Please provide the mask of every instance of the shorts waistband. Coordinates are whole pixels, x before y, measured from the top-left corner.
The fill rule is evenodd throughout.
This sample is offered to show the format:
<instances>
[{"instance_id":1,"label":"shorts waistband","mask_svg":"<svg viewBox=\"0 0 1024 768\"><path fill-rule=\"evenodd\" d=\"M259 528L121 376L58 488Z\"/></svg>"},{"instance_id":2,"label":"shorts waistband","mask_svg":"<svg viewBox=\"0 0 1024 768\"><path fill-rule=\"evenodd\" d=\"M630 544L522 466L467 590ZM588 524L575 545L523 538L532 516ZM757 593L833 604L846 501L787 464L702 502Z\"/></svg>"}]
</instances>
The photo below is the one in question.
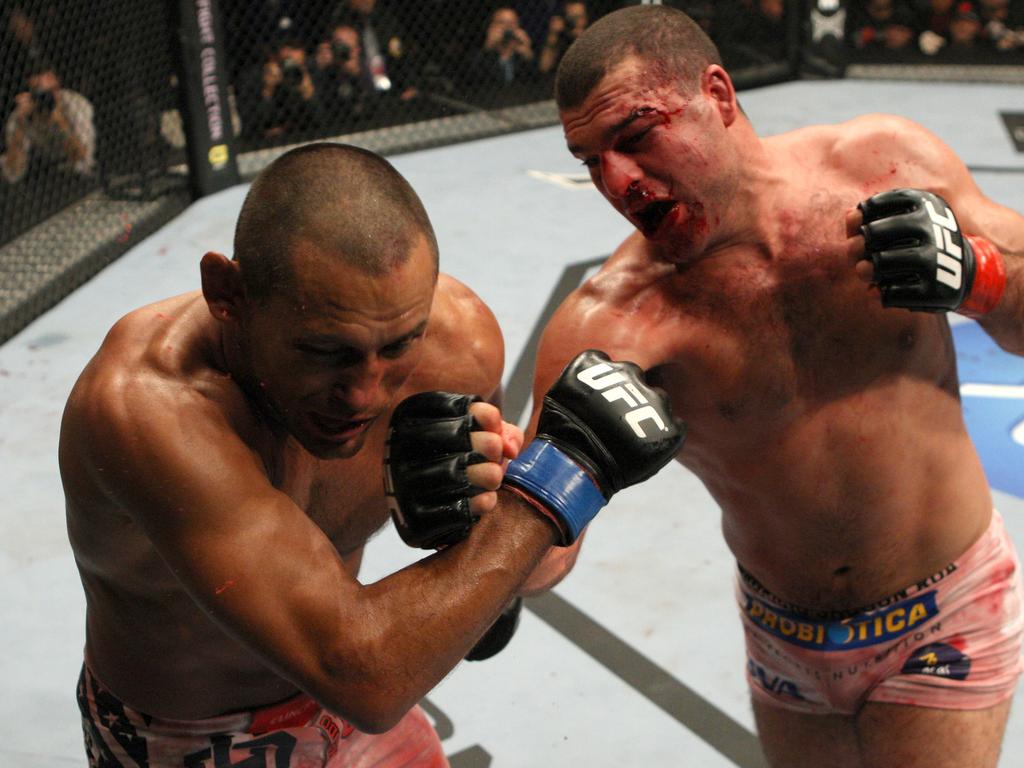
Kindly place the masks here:
<instances>
[{"instance_id":1,"label":"shorts waistband","mask_svg":"<svg viewBox=\"0 0 1024 768\"><path fill-rule=\"evenodd\" d=\"M321 708L317 702L307 694L301 692L278 702L246 710L237 710L205 718L186 720L155 717L137 710L125 703L98 678L87 663L83 663L79 686L80 706L86 706L86 700L93 700L100 697L107 708L113 705L124 711L125 715L149 725L153 730L172 731L180 729L192 733L231 731L246 731L253 734L265 733L273 730L305 726L312 721Z\"/></svg>"},{"instance_id":2,"label":"shorts waistband","mask_svg":"<svg viewBox=\"0 0 1024 768\"><path fill-rule=\"evenodd\" d=\"M744 589L754 593L757 597L779 609L797 617L815 621L840 621L884 608L908 599L933 587L958 570L959 566L956 561L947 565L939 571L895 593L868 604L856 608L835 610L806 608L782 599L769 590L739 564L737 566L741 583Z\"/></svg>"},{"instance_id":3,"label":"shorts waistband","mask_svg":"<svg viewBox=\"0 0 1024 768\"><path fill-rule=\"evenodd\" d=\"M1003 520L998 510L993 509L990 523L984 532L955 560L934 573L924 577L893 594L881 598L868 604L852 608L831 610L807 608L787 601L774 594L739 563L737 567L741 587L760 599L796 617L819 621L840 621L891 606L934 588L949 577L965 568L970 571L978 558L987 559L991 554L990 547L998 546L1003 533Z\"/></svg>"}]
</instances>

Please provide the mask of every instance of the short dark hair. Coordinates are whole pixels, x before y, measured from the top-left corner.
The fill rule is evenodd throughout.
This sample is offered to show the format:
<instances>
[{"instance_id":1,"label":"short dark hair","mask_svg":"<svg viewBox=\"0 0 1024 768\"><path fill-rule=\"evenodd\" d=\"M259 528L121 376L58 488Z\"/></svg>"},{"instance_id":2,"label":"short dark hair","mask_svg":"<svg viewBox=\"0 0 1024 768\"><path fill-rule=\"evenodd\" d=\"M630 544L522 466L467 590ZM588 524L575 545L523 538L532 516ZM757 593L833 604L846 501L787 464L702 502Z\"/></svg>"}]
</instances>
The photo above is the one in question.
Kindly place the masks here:
<instances>
[{"instance_id":1,"label":"short dark hair","mask_svg":"<svg viewBox=\"0 0 1024 768\"><path fill-rule=\"evenodd\" d=\"M247 294L258 301L266 300L272 293L292 287L292 247L298 237L312 242L351 266L377 277L407 261L420 238L425 238L432 253L436 271L438 248L432 225L419 197L400 173L384 158L365 149L340 143L318 142L292 149L271 163L254 181L241 208L234 234L234 257L238 261Z\"/></svg>"},{"instance_id":2,"label":"short dark hair","mask_svg":"<svg viewBox=\"0 0 1024 768\"><path fill-rule=\"evenodd\" d=\"M555 97L559 110L578 107L609 71L634 54L658 69L652 75L666 75L677 81L684 90L692 91L707 66L722 63L720 52L701 27L682 11L663 5L640 5L620 9L604 16L588 27L570 47L559 63L555 84Z\"/></svg>"}]
</instances>

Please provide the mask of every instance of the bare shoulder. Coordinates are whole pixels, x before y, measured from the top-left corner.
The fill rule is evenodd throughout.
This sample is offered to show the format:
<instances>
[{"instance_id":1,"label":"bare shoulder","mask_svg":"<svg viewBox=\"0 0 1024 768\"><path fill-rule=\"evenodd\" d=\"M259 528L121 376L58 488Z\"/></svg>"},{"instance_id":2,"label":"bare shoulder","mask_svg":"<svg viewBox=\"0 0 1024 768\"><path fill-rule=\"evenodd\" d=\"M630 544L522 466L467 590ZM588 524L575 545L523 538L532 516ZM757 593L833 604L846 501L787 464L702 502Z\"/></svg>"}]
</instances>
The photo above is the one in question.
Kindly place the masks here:
<instances>
[{"instance_id":1,"label":"bare shoulder","mask_svg":"<svg viewBox=\"0 0 1024 768\"><path fill-rule=\"evenodd\" d=\"M536 386L540 390L546 390L567 363L581 351L597 348L615 359L632 361L645 368L662 363L663 351L652 335L645 333L645 327L659 317L667 300L661 288L676 270L671 264L658 260L649 243L638 233L633 233L623 242L597 272L566 297L545 327L538 352Z\"/></svg>"},{"instance_id":2,"label":"bare shoulder","mask_svg":"<svg viewBox=\"0 0 1024 768\"><path fill-rule=\"evenodd\" d=\"M74 488L103 488L129 507L133 488L143 486L145 476L157 474L171 446L189 446L187 451L199 456L213 447L249 462L253 458L260 431L243 393L228 376L196 363L193 355L170 349L176 320L162 305L154 305L128 314L115 324L73 388L65 408L60 437L60 463L66 486L70 480Z\"/></svg>"},{"instance_id":3,"label":"bare shoulder","mask_svg":"<svg viewBox=\"0 0 1024 768\"><path fill-rule=\"evenodd\" d=\"M912 186L924 188L940 193L951 185L961 183L967 172L962 163L950 147L939 137L921 124L899 116L886 114L868 114L838 125L823 127L827 151L827 160L832 167L856 182L869 187L890 188L901 186Z\"/></svg>"},{"instance_id":4,"label":"bare shoulder","mask_svg":"<svg viewBox=\"0 0 1024 768\"><path fill-rule=\"evenodd\" d=\"M499 387L504 366L504 344L500 327L492 311L471 288L443 272L439 277L428 327L426 352L410 383L419 390L439 389L475 393L486 398L491 396Z\"/></svg>"}]
</instances>

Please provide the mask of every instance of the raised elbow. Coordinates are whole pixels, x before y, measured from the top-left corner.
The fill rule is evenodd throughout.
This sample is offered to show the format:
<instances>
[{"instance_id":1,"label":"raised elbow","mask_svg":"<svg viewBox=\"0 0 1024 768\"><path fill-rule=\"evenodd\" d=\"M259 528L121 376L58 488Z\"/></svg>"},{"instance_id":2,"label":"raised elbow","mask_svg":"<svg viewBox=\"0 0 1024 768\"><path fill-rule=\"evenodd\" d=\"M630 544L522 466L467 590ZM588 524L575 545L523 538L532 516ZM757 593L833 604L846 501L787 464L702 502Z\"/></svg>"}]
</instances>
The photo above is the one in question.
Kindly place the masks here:
<instances>
[{"instance_id":1,"label":"raised elbow","mask_svg":"<svg viewBox=\"0 0 1024 768\"><path fill-rule=\"evenodd\" d=\"M350 644L341 655L323 664L310 692L317 701L360 731L369 734L383 733L395 727L426 693L409 685L406 677L399 675L395 664L379 651L360 655Z\"/></svg>"},{"instance_id":2,"label":"raised elbow","mask_svg":"<svg viewBox=\"0 0 1024 768\"><path fill-rule=\"evenodd\" d=\"M362 733L373 734L381 734L393 729L412 708L417 703L401 700L384 692L368 695L364 693L358 697L349 692L337 697L316 697L321 705L344 720Z\"/></svg>"}]
</instances>

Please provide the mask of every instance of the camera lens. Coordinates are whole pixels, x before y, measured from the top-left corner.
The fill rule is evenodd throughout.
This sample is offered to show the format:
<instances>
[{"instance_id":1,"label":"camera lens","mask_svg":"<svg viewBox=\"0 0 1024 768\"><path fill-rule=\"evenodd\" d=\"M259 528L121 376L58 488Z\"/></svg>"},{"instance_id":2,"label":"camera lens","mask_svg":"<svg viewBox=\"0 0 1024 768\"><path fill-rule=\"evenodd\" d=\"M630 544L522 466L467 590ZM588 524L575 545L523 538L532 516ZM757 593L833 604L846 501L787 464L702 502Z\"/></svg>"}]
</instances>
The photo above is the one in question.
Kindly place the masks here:
<instances>
[{"instance_id":1,"label":"camera lens","mask_svg":"<svg viewBox=\"0 0 1024 768\"><path fill-rule=\"evenodd\" d=\"M332 42L332 50L335 57L341 61L348 61L352 53L352 48L347 43L337 40Z\"/></svg>"},{"instance_id":2,"label":"camera lens","mask_svg":"<svg viewBox=\"0 0 1024 768\"><path fill-rule=\"evenodd\" d=\"M282 73L283 82L290 87L297 87L302 84L303 76L302 65L290 58L286 58L281 61L280 65Z\"/></svg>"},{"instance_id":3,"label":"camera lens","mask_svg":"<svg viewBox=\"0 0 1024 768\"><path fill-rule=\"evenodd\" d=\"M54 94L50 90L40 89L34 89L31 94L35 109L42 114L48 114L52 112L56 105Z\"/></svg>"},{"instance_id":4,"label":"camera lens","mask_svg":"<svg viewBox=\"0 0 1024 768\"><path fill-rule=\"evenodd\" d=\"M502 38L502 42L506 44L516 41L516 34L514 30L510 29L506 29L503 34Z\"/></svg>"}]
</instances>

